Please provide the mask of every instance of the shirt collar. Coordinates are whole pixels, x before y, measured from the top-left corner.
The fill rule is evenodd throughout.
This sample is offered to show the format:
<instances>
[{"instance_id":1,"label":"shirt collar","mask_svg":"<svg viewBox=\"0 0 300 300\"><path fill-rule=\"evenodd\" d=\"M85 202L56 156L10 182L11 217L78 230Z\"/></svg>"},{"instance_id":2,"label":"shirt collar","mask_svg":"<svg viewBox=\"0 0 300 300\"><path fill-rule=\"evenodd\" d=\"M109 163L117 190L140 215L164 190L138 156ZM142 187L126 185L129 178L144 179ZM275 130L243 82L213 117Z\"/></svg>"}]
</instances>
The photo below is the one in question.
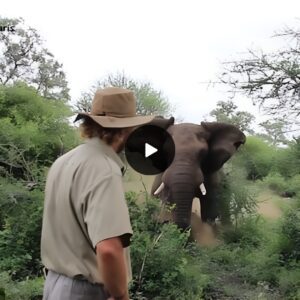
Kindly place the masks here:
<instances>
[{"instance_id":1,"label":"shirt collar","mask_svg":"<svg viewBox=\"0 0 300 300\"><path fill-rule=\"evenodd\" d=\"M118 154L116 153L112 147L108 145L98 137L91 137L93 138L89 138L85 139L85 143L88 144L101 148L105 154L109 157L114 161L115 161L120 168L123 174L125 171L125 166Z\"/></svg>"}]
</instances>

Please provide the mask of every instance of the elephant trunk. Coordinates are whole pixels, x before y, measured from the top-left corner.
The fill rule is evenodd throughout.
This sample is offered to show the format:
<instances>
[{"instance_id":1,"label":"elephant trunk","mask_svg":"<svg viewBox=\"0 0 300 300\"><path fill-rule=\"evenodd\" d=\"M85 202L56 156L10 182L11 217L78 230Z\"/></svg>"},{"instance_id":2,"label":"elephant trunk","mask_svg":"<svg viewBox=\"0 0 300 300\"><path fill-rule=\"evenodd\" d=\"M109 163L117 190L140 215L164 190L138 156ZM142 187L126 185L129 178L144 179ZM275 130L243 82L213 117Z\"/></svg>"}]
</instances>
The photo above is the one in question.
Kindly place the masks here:
<instances>
[{"instance_id":1,"label":"elephant trunk","mask_svg":"<svg viewBox=\"0 0 300 300\"><path fill-rule=\"evenodd\" d=\"M184 230L190 227L191 221L191 212L193 197L192 195L186 196L188 195L183 196L179 195L174 197L174 201L176 205L174 212L174 221L176 225L180 228Z\"/></svg>"},{"instance_id":2,"label":"elephant trunk","mask_svg":"<svg viewBox=\"0 0 300 300\"><path fill-rule=\"evenodd\" d=\"M195 195L195 184L191 180L191 178L181 178L180 182L173 183L171 186L171 203L175 203L175 207L173 215L174 217L174 221L179 227L183 229L187 229L190 225L191 217L192 202Z\"/></svg>"},{"instance_id":3,"label":"elephant trunk","mask_svg":"<svg viewBox=\"0 0 300 300\"><path fill-rule=\"evenodd\" d=\"M166 193L164 193L168 195L166 200L170 203L175 203L175 208L173 212L173 217L174 221L179 227L183 229L187 229L191 224L191 215L192 203L194 198L199 191L201 185L202 192L205 193L205 188L203 183L204 179L203 174L200 168L197 168L195 164L189 163L178 163L174 162L168 170L167 169L162 177L162 181L165 185Z\"/></svg>"}]
</instances>

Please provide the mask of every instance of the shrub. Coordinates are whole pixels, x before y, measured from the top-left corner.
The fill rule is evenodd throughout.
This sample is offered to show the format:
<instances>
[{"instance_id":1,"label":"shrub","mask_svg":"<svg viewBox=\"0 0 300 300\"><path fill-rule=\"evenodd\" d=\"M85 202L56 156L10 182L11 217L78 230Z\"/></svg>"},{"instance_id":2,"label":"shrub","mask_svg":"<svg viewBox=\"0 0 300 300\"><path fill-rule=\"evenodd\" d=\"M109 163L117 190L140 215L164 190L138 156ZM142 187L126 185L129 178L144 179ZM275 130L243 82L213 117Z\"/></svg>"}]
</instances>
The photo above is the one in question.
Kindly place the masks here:
<instances>
[{"instance_id":1,"label":"shrub","mask_svg":"<svg viewBox=\"0 0 300 300\"><path fill-rule=\"evenodd\" d=\"M205 249L204 251L206 254L206 260L211 262L216 263L224 269L230 268L235 266L237 262L237 258L240 257L242 249L240 247L236 247L236 245L223 244L213 249Z\"/></svg>"},{"instance_id":2,"label":"shrub","mask_svg":"<svg viewBox=\"0 0 300 300\"><path fill-rule=\"evenodd\" d=\"M199 262L190 254L189 247L186 247L189 237L189 232L183 232L173 224L159 224L156 218L160 210L160 206L157 200L150 199L138 205L136 201L138 195L132 193L127 193L127 197L134 233L131 246L131 253L133 276L133 280L130 290L132 299L200 299L202 294L203 289L207 283L207 276L201 274Z\"/></svg>"},{"instance_id":3,"label":"shrub","mask_svg":"<svg viewBox=\"0 0 300 300\"><path fill-rule=\"evenodd\" d=\"M2 178L0 181L0 204L2 215L2 228L0 228L0 271L9 271L12 276L16 279L23 279L29 276L35 276L40 274L41 265L40 258L40 238L42 221L43 197L43 191L37 190L30 191L22 184Z\"/></svg>"},{"instance_id":4,"label":"shrub","mask_svg":"<svg viewBox=\"0 0 300 300\"><path fill-rule=\"evenodd\" d=\"M217 191L218 203L218 208L220 212L220 216L222 224L230 224L234 223L236 227L240 219L255 213L257 208L257 203L255 197L255 192L247 188L247 183L244 177L243 169L239 168L238 166L234 166L232 171L228 172L226 176L223 176L220 186Z\"/></svg>"},{"instance_id":5,"label":"shrub","mask_svg":"<svg viewBox=\"0 0 300 300\"><path fill-rule=\"evenodd\" d=\"M288 299L300 299L300 269L298 265L293 266L295 267L291 267L287 269L282 269L278 275L279 279L279 289L281 290L282 294L286 295Z\"/></svg>"},{"instance_id":6,"label":"shrub","mask_svg":"<svg viewBox=\"0 0 300 300\"><path fill-rule=\"evenodd\" d=\"M251 250L242 257L241 255L236 259L240 267L240 273L244 280L253 284L257 284L264 283L269 285L278 287L282 295L284 295L284 299L298 299L300 291L299 261L300 255L300 213L296 210L289 210L284 216L280 223L276 224L274 229L267 226L259 226L259 228L263 228L264 232L259 246L257 249Z\"/></svg>"},{"instance_id":7,"label":"shrub","mask_svg":"<svg viewBox=\"0 0 300 300\"><path fill-rule=\"evenodd\" d=\"M236 226L227 228L223 231L222 236L224 240L227 244L236 244L242 247L257 247L261 244L263 240L263 236L262 229L264 221L258 216L249 216L244 218L239 219Z\"/></svg>"},{"instance_id":8,"label":"shrub","mask_svg":"<svg viewBox=\"0 0 300 300\"><path fill-rule=\"evenodd\" d=\"M38 300L42 299L44 279L40 277L33 279L29 279L19 282L13 281L7 272L2 272L0 275L0 300L1 298L1 288L5 298L2 299L9 300Z\"/></svg>"},{"instance_id":9,"label":"shrub","mask_svg":"<svg viewBox=\"0 0 300 300\"><path fill-rule=\"evenodd\" d=\"M266 177L264 178L264 182L267 183L270 188L271 189L279 194L280 194L285 191L287 191L287 188L288 186L285 179L281 174L274 172L275 173L271 173Z\"/></svg>"},{"instance_id":10,"label":"shrub","mask_svg":"<svg viewBox=\"0 0 300 300\"><path fill-rule=\"evenodd\" d=\"M263 246L255 251L250 251L246 254L242 260L242 268L240 269L240 273L244 280L250 283L255 285L264 282L272 285L273 286L278 286L278 275L280 270L279 261L279 256L277 253L273 253L269 251L268 247Z\"/></svg>"},{"instance_id":11,"label":"shrub","mask_svg":"<svg viewBox=\"0 0 300 300\"><path fill-rule=\"evenodd\" d=\"M282 269L278 275L279 279L279 288L284 296L285 294L288 299L300 299L300 270L299 266L295 265L295 267L287 269Z\"/></svg>"},{"instance_id":12,"label":"shrub","mask_svg":"<svg viewBox=\"0 0 300 300\"><path fill-rule=\"evenodd\" d=\"M294 210L289 210L285 215L283 219L280 231L281 232L281 236L279 240L279 253L281 254L282 258L285 262L296 260L297 262L300 261L300 212L299 208Z\"/></svg>"},{"instance_id":13,"label":"shrub","mask_svg":"<svg viewBox=\"0 0 300 300\"><path fill-rule=\"evenodd\" d=\"M252 180L261 179L266 176L267 176L269 172L272 168L274 162L274 158L276 154L275 148L269 145L260 138L255 136L247 137L247 141L244 147L241 148L240 154L242 158L244 166L246 167L247 173L247 178Z\"/></svg>"},{"instance_id":14,"label":"shrub","mask_svg":"<svg viewBox=\"0 0 300 300\"><path fill-rule=\"evenodd\" d=\"M300 196L300 174L298 174L294 176L287 182L288 188L287 187L288 191L289 191L296 194L299 198Z\"/></svg>"},{"instance_id":15,"label":"shrub","mask_svg":"<svg viewBox=\"0 0 300 300\"><path fill-rule=\"evenodd\" d=\"M29 87L24 84L16 84L12 86L4 86L0 85L0 95L2 96L0 100L0 138L1 142L0 153L2 164L9 171L17 178L28 178L32 179L31 172L31 164L36 164L40 166L50 165L52 161L78 143L79 139L74 129L69 124L68 118L72 115L70 108L63 101L47 99L39 96L35 89Z\"/></svg>"},{"instance_id":16,"label":"shrub","mask_svg":"<svg viewBox=\"0 0 300 300\"><path fill-rule=\"evenodd\" d=\"M300 166L300 140L299 138L289 143L289 148L279 149L278 148L276 158L273 163L274 164L273 169L275 171L279 173L286 178L290 178L298 174L299 174Z\"/></svg>"}]
</instances>

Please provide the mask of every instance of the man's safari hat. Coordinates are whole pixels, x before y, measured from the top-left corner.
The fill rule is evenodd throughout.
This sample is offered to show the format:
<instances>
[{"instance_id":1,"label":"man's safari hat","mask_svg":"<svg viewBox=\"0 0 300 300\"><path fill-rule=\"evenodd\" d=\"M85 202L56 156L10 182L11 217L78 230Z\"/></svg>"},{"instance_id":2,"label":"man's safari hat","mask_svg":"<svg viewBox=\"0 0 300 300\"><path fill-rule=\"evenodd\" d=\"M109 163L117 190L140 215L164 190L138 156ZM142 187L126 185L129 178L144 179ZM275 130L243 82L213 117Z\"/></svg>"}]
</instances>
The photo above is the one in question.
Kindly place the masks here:
<instances>
[{"instance_id":1,"label":"man's safari hat","mask_svg":"<svg viewBox=\"0 0 300 300\"><path fill-rule=\"evenodd\" d=\"M91 113L83 112L79 112L74 122L81 119L85 117L89 117L97 123L106 128L121 128L132 127L142 125L147 123L153 120L155 116L142 116L136 115L136 100L134 95L132 91L126 89L114 87L107 87L109 88L100 89L96 91L94 98L92 102Z\"/></svg>"}]
</instances>

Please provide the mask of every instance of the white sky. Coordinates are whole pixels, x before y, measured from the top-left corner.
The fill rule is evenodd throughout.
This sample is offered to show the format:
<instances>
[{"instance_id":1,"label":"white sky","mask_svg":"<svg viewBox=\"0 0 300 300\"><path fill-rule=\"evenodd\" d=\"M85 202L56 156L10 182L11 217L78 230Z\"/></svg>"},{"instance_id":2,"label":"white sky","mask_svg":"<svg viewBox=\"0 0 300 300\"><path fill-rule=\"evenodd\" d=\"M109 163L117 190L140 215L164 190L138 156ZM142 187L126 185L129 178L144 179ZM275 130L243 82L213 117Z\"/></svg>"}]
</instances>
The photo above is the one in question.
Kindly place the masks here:
<instances>
[{"instance_id":1,"label":"white sky","mask_svg":"<svg viewBox=\"0 0 300 300\"><path fill-rule=\"evenodd\" d=\"M45 45L64 66L71 92L73 102L98 79L110 73L121 71L135 79L150 81L156 89L160 89L177 108L176 115L180 115L185 121L199 123L215 106L217 101L227 99L223 89L219 86L208 87L204 82L216 80L216 76L221 70L221 61L235 59L249 48L262 49L268 51L274 51L284 44L278 39L270 37L285 25L299 27L300 1L296 0L264 0L229 0L225 1L217 0L198 1L186 0L182 1L170 0L110 0L62 1L52 0L36 1L32 0L22 1L10 0L1 2L1 17L23 17L27 24L37 29L45 41ZM237 102L239 109L249 111L258 115L250 100L240 99Z\"/></svg>"}]
</instances>

